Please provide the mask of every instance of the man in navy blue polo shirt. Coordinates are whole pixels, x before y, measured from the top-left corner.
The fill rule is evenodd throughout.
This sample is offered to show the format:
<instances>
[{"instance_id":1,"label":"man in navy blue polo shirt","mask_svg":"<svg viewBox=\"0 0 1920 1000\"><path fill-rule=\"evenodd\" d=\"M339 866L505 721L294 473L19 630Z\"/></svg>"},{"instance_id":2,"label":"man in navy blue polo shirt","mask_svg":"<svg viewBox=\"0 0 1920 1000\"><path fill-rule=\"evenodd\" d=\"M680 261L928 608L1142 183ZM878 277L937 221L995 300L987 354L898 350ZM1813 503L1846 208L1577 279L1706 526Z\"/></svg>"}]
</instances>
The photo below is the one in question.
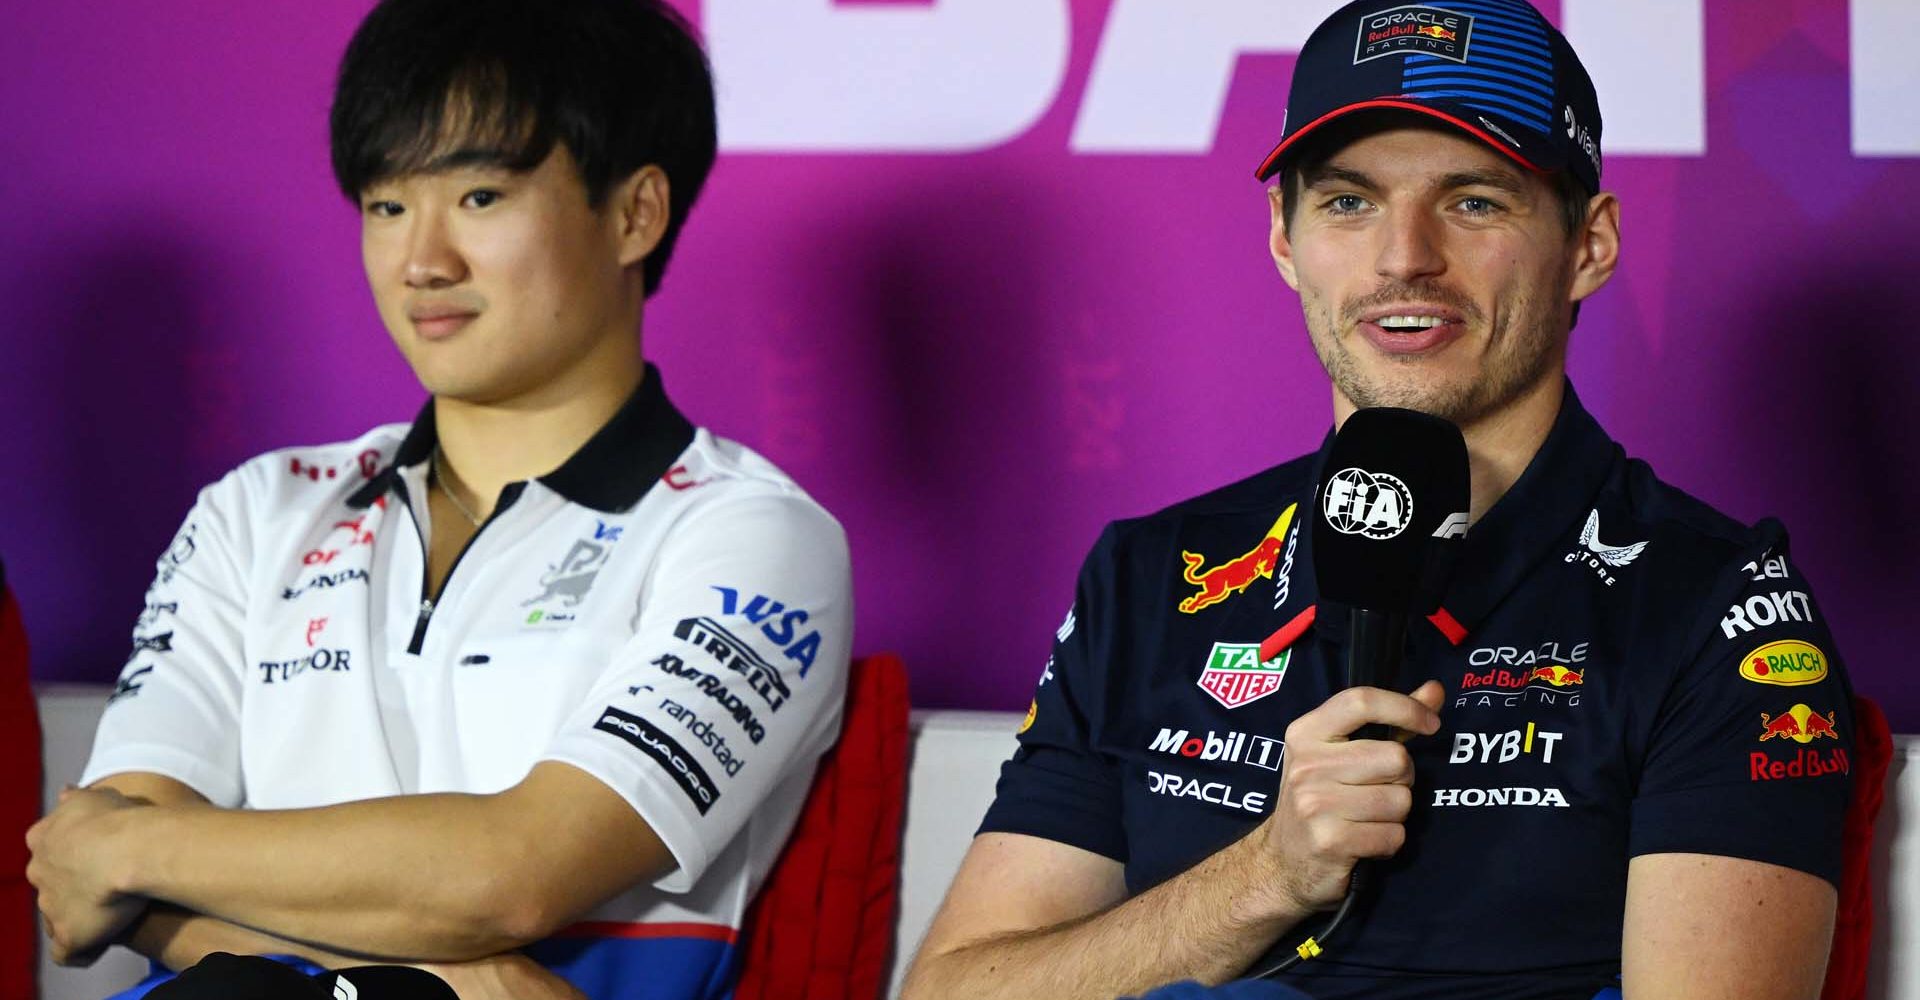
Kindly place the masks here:
<instances>
[{"instance_id":1,"label":"man in navy blue polo shirt","mask_svg":"<svg viewBox=\"0 0 1920 1000\"><path fill-rule=\"evenodd\" d=\"M1447 417L1464 431L1471 463L1471 527L1442 609L1408 636L1409 693L1344 686L1345 609L1316 600L1310 520L1327 448L1155 514L1110 525L1090 555L997 797L914 966L908 996L1111 998L1182 978L1214 983L1259 973L1320 929L1360 859L1374 859L1374 876L1346 922L1288 980L1316 997L1631 998L1811 998L1818 994L1832 928L1852 733L1851 693L1826 626L1774 520L1744 527L1661 482L1605 435L1564 378L1566 347L1579 302L1605 285L1619 259L1618 202L1600 189L1600 119L1591 81L1561 34L1521 0L1368 1L1346 5L1318 28L1299 54L1283 137L1258 174L1273 177L1271 250L1281 275L1300 295L1312 341L1330 377L1336 424L1362 406L1404 406ZM1405 743L1355 737L1374 722L1408 731Z\"/></svg>"}]
</instances>

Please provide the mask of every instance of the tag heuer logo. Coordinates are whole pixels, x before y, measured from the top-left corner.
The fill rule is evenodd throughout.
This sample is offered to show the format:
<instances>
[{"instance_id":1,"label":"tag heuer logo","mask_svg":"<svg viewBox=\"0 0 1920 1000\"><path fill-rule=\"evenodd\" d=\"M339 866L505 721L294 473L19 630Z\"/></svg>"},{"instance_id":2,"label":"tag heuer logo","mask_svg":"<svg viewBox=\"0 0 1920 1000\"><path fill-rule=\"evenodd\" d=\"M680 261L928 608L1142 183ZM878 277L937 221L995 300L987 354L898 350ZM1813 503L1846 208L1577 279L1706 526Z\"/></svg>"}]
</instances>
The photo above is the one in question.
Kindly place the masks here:
<instances>
[{"instance_id":1,"label":"tag heuer logo","mask_svg":"<svg viewBox=\"0 0 1920 1000\"><path fill-rule=\"evenodd\" d=\"M1234 643L1216 642L1213 646L1206 665L1197 683L1204 690L1227 709L1238 708L1271 694L1279 689L1290 659L1291 650L1285 651L1275 658L1263 663L1258 660L1258 643Z\"/></svg>"}]
</instances>

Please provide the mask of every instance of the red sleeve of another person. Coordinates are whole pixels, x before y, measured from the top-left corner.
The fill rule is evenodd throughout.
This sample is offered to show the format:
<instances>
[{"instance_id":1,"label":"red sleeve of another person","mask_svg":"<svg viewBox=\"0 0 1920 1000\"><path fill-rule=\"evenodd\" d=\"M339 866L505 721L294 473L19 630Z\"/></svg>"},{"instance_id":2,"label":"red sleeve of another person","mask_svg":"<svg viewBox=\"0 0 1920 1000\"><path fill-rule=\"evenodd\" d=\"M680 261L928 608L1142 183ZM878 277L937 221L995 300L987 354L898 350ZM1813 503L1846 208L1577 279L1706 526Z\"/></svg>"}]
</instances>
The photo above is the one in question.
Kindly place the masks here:
<instances>
[{"instance_id":1,"label":"red sleeve of another person","mask_svg":"<svg viewBox=\"0 0 1920 1000\"><path fill-rule=\"evenodd\" d=\"M0 781L0 997L34 997L35 946L37 941L33 895L24 875L27 859L23 835L39 814L41 791L41 747L39 726L28 674L28 646L18 607L0 572L0 760L4 760L5 779Z\"/></svg>"}]
</instances>

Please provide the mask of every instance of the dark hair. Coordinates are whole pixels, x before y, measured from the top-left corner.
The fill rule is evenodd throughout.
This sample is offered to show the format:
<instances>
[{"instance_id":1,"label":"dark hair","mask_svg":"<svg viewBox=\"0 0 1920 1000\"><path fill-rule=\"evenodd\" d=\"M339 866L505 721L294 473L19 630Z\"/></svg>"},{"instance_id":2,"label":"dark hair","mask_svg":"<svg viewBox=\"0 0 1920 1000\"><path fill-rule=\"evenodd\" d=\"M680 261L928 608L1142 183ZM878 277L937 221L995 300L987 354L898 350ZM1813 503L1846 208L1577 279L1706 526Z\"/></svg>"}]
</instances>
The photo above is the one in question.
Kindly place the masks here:
<instances>
[{"instance_id":1,"label":"dark hair","mask_svg":"<svg viewBox=\"0 0 1920 1000\"><path fill-rule=\"evenodd\" d=\"M591 205L598 209L614 186L648 163L658 165L669 178L670 215L664 235L643 263L644 291L656 291L682 225L715 160L716 134L713 87L707 62L686 21L660 0L383 0L358 27L342 58L331 114L331 156L337 184L351 200L382 179L415 171L481 163L517 170L532 170L562 143L574 158Z\"/></svg>"}]
</instances>

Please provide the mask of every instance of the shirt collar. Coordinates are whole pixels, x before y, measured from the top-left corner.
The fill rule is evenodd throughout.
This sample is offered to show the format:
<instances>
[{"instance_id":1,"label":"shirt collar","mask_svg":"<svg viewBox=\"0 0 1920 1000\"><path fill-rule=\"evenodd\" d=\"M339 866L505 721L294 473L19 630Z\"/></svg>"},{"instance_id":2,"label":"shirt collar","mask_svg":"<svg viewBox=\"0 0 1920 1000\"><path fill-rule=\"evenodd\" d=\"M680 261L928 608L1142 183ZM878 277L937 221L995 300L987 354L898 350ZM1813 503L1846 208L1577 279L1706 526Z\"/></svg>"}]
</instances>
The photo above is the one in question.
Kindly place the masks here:
<instances>
[{"instance_id":1,"label":"shirt collar","mask_svg":"<svg viewBox=\"0 0 1920 1000\"><path fill-rule=\"evenodd\" d=\"M658 481L693 440L694 426L667 398L658 368L648 363L639 387L606 423L558 468L537 480L569 501L606 513L621 513L637 504L654 482ZM437 444L434 404L430 398L417 416L395 454L394 461L347 500L351 507L363 508L393 488L400 470L429 461Z\"/></svg>"},{"instance_id":2,"label":"shirt collar","mask_svg":"<svg viewBox=\"0 0 1920 1000\"><path fill-rule=\"evenodd\" d=\"M1470 634L1542 559L1566 544L1624 453L1581 404L1570 382L1566 383L1560 412L1544 443L1515 483L1468 531L1443 606Z\"/></svg>"},{"instance_id":3,"label":"shirt collar","mask_svg":"<svg viewBox=\"0 0 1920 1000\"><path fill-rule=\"evenodd\" d=\"M1565 384L1562 406L1546 439L1514 485L1466 534L1435 625L1455 643L1475 631L1534 566L1570 538L1623 453L1581 404L1570 381ZM1309 510L1297 553L1306 579L1312 581L1312 518L1318 514ZM1343 634L1344 615L1340 610L1321 606L1315 626ZM1330 430L1313 462L1313 483L1321 483L1335 434ZM1318 496L1310 495L1307 504L1318 504ZM1310 592L1318 600L1317 585Z\"/></svg>"}]
</instances>

